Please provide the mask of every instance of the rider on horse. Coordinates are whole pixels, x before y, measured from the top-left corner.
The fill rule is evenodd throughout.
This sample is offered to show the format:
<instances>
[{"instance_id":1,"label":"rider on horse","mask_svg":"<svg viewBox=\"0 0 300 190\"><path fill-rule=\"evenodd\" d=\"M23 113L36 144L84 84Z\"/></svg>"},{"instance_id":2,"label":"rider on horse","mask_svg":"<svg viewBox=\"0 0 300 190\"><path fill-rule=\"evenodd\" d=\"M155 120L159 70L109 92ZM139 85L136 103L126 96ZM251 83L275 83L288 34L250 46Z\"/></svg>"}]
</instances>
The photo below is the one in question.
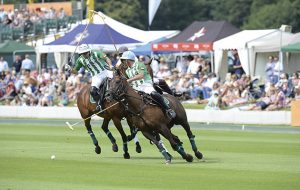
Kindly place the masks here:
<instances>
[{"instance_id":1,"label":"rider on horse","mask_svg":"<svg viewBox=\"0 0 300 190\"><path fill-rule=\"evenodd\" d=\"M111 71L112 65L111 60L101 51L91 50L91 49L87 44L83 44L78 47L78 51L76 52L80 55L76 61L75 65L72 69L71 66L67 64L66 66L66 70L77 72L82 67L89 71L92 76L92 81L91 86L90 93L93 98L97 103L97 106L94 112L100 112L102 109L101 105L102 103L101 97L99 93L99 89L100 85L105 78L107 77L112 78L113 76L113 72Z\"/></svg>"},{"instance_id":2,"label":"rider on horse","mask_svg":"<svg viewBox=\"0 0 300 190\"><path fill-rule=\"evenodd\" d=\"M176 116L176 114L164 100L163 96L156 91L153 87L153 82L151 77L144 63L136 61L136 57L134 53L131 51L125 51L120 58L122 62L123 63L128 65L128 67L126 70L126 75L127 75L129 79L127 80L132 86L135 90L142 91L146 93L149 93L154 100L158 102L161 107L166 111L167 115L170 119L174 119Z\"/></svg>"},{"instance_id":3,"label":"rider on horse","mask_svg":"<svg viewBox=\"0 0 300 190\"><path fill-rule=\"evenodd\" d=\"M183 93L172 91L169 86L164 79L160 79L156 78L153 77L153 71L151 66L152 60L151 58L149 61L144 63L151 77L153 82L153 86L155 90L161 93L163 91L167 93L176 97L181 97ZM118 55L121 57L124 52L129 50L128 49L126 46L121 46L118 50ZM118 68L121 64L121 60L119 59L116 65ZM139 59L135 58L135 61L138 62L138 60Z\"/></svg>"}]
</instances>

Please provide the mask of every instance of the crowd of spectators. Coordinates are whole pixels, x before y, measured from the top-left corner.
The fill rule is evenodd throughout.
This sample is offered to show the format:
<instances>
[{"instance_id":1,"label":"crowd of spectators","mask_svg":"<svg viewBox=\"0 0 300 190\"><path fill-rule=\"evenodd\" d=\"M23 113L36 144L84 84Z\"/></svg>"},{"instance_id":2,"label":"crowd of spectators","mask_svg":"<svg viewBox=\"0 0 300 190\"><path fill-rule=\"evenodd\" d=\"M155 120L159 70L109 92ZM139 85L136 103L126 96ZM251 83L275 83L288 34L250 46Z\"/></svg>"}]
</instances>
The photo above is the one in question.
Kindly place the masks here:
<instances>
[{"instance_id":1,"label":"crowd of spectators","mask_svg":"<svg viewBox=\"0 0 300 190\"><path fill-rule=\"evenodd\" d=\"M2 8L0 8L0 23L12 28L29 27L33 23L38 22L42 20L47 19L63 18L66 16L65 13L64 9L62 8L58 11L52 7L50 9L42 8L36 8L35 10L31 10L24 8L19 10L17 9L6 11Z\"/></svg>"},{"instance_id":2,"label":"crowd of spectators","mask_svg":"<svg viewBox=\"0 0 300 190\"><path fill-rule=\"evenodd\" d=\"M245 105L242 109L247 110L276 110L289 107L292 99L295 98L300 99L300 81L299 74L295 73L291 76L281 71L277 79L273 77L267 77L265 81L261 78L248 76L238 67L230 73L228 73L224 81L220 80L215 73L212 72L210 60L198 55L191 56L177 56L175 67L171 68L164 57L153 59L151 65L153 72L155 78L164 79L168 83L172 90L183 93L181 100L192 100L197 103L206 105L204 109L221 109ZM78 75L63 72L54 68L42 69L39 74L35 69L30 57L27 54L22 60L20 56L16 56L11 68L9 68L7 63L1 56L0 61L0 103L8 105L49 106L61 106L74 105L77 96L83 86L90 82L91 77L84 70L80 70ZM149 62L149 57L140 56L138 61ZM266 66L266 75L270 74L269 63ZM117 61L116 57L111 57L113 62ZM273 68L275 72L275 62L274 61Z\"/></svg>"}]
</instances>

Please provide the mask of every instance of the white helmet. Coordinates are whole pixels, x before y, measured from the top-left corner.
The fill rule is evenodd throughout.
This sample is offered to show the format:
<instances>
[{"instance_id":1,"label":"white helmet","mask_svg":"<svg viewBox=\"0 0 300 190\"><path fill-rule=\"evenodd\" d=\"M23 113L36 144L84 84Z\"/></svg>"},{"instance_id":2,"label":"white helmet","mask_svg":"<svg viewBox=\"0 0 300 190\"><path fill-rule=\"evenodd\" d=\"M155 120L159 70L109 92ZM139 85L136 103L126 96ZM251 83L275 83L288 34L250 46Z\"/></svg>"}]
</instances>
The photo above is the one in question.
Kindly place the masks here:
<instances>
[{"instance_id":1,"label":"white helmet","mask_svg":"<svg viewBox=\"0 0 300 190\"><path fill-rule=\"evenodd\" d=\"M85 53L91 51L90 47L86 44L83 44L79 46L77 50L77 53L80 54Z\"/></svg>"},{"instance_id":2,"label":"white helmet","mask_svg":"<svg viewBox=\"0 0 300 190\"><path fill-rule=\"evenodd\" d=\"M122 55L120 59L129 60L135 61L136 57L134 53L131 51L125 51Z\"/></svg>"}]
</instances>

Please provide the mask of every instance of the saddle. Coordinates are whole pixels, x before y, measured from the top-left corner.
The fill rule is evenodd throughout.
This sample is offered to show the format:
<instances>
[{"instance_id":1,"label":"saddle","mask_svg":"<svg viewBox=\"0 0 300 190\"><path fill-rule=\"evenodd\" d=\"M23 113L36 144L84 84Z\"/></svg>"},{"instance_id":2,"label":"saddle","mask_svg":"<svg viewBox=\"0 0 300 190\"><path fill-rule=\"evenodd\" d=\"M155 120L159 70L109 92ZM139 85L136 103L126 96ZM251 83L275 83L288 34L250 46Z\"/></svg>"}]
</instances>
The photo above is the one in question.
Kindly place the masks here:
<instances>
[{"instance_id":1,"label":"saddle","mask_svg":"<svg viewBox=\"0 0 300 190\"><path fill-rule=\"evenodd\" d=\"M151 95L142 91L138 91L138 94L142 97L143 101L145 104L149 104L153 105L160 106L151 96ZM170 106L169 102L170 103L168 99L163 95L164 102L168 105Z\"/></svg>"}]
</instances>

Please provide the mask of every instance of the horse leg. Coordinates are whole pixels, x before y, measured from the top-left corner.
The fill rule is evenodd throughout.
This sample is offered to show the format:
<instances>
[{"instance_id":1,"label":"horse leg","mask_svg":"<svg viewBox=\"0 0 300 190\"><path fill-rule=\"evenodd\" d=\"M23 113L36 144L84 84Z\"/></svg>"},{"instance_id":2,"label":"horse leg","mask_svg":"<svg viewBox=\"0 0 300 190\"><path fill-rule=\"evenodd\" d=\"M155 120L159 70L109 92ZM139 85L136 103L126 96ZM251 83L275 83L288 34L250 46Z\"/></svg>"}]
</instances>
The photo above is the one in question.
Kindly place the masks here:
<instances>
[{"instance_id":1,"label":"horse leg","mask_svg":"<svg viewBox=\"0 0 300 190\"><path fill-rule=\"evenodd\" d=\"M92 130L92 128L90 124L91 119L90 118L84 121L85 123L86 128L88 132L88 133L90 136L92 140L94 145L95 145L95 151L98 155L99 154L101 153L101 149L98 143L98 141L95 136Z\"/></svg>"},{"instance_id":2,"label":"horse leg","mask_svg":"<svg viewBox=\"0 0 300 190\"><path fill-rule=\"evenodd\" d=\"M118 130L122 138L123 144L123 149L124 153L123 156L125 159L130 159L130 154L128 152L127 136L126 135L121 124L121 121L118 119L113 119L114 124Z\"/></svg>"},{"instance_id":3,"label":"horse leg","mask_svg":"<svg viewBox=\"0 0 300 190\"><path fill-rule=\"evenodd\" d=\"M173 149L179 153L182 157L184 159L188 162L192 162L193 161L193 157L189 154L186 153L183 147L184 146L182 146L176 142L173 138L174 135L171 132L169 128L166 127L168 126L163 126L160 130L161 134L167 139L168 139ZM179 138L178 139L179 141Z\"/></svg>"},{"instance_id":4,"label":"horse leg","mask_svg":"<svg viewBox=\"0 0 300 190\"><path fill-rule=\"evenodd\" d=\"M102 129L106 134L110 140L112 144L112 149L114 152L118 152L118 147L116 143L116 139L115 139L110 131L109 132L108 126L110 119L106 119L104 118L102 125L101 129L102 127Z\"/></svg>"},{"instance_id":5,"label":"horse leg","mask_svg":"<svg viewBox=\"0 0 300 190\"><path fill-rule=\"evenodd\" d=\"M154 143L157 147L158 149L164 157L166 161L164 162L167 164L171 163L172 156L169 154L165 148L165 147L162 141L160 140L159 142L156 138L156 136L154 136L154 134L147 131L142 131L143 135L148 139Z\"/></svg>"},{"instance_id":6,"label":"horse leg","mask_svg":"<svg viewBox=\"0 0 300 190\"><path fill-rule=\"evenodd\" d=\"M193 152L194 150L195 155L198 159L202 159L203 157L203 155L198 149L195 142L195 135L193 135L192 130L191 132L190 125L189 126L188 122L184 122L182 125L185 130L190 142L190 143L192 147Z\"/></svg>"},{"instance_id":7,"label":"horse leg","mask_svg":"<svg viewBox=\"0 0 300 190\"><path fill-rule=\"evenodd\" d=\"M131 133L132 134L127 136L127 140L130 141L131 141L133 138L136 146L136 151L137 153L141 153L142 152L142 148L141 147L137 136L136 135L138 131L136 127L133 124L130 119L130 117L128 117L127 120L127 122L129 126Z\"/></svg>"}]
</instances>

